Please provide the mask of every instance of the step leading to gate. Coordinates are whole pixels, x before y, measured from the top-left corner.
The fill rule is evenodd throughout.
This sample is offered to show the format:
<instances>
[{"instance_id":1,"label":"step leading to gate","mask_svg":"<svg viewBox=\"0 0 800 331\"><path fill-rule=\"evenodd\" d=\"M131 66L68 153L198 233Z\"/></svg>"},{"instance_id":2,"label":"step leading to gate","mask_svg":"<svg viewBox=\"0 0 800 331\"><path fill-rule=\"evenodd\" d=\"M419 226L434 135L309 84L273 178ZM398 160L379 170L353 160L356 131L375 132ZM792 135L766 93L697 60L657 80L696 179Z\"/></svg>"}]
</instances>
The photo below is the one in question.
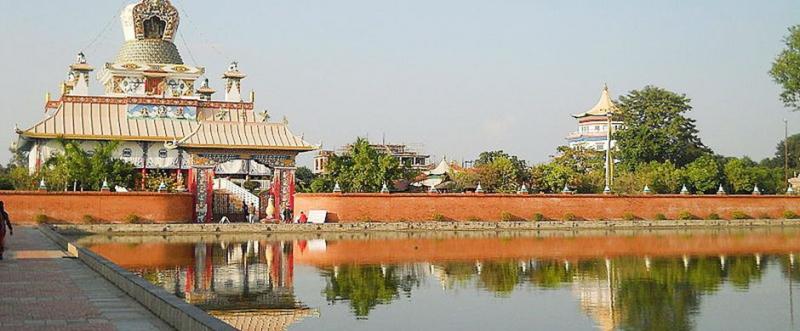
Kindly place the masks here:
<instances>
[{"instance_id":1,"label":"step leading to gate","mask_svg":"<svg viewBox=\"0 0 800 331\"><path fill-rule=\"evenodd\" d=\"M231 194L235 196L249 205L255 206L256 210L260 210L260 201L259 197L253 194L244 188L229 180L224 178L214 178L214 190L224 190Z\"/></svg>"}]
</instances>

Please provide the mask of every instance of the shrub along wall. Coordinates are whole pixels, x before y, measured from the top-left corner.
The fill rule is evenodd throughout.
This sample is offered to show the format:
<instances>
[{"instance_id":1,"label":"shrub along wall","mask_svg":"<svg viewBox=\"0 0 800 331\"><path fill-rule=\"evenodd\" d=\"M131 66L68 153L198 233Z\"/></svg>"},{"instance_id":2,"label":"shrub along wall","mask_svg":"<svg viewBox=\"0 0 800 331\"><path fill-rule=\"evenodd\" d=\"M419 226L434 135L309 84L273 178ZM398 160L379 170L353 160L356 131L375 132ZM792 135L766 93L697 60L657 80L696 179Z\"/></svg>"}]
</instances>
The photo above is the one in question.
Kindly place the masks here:
<instances>
[{"instance_id":1,"label":"shrub along wall","mask_svg":"<svg viewBox=\"0 0 800 331\"><path fill-rule=\"evenodd\" d=\"M599 195L531 195L453 194L298 194L295 199L295 214L299 215L300 211L317 210L328 210L328 222L387 221L463 221L470 220L497 221L546 219L557 220L593 220L652 219L664 218L673 219L706 219L713 213L724 219L741 218L784 218L786 212L800 213L800 196L733 196L699 195L694 196L666 195L613 196Z\"/></svg>"},{"instance_id":2,"label":"shrub along wall","mask_svg":"<svg viewBox=\"0 0 800 331\"><path fill-rule=\"evenodd\" d=\"M40 221L72 223L107 222L123 223L137 218L141 221L160 223L183 223L188 222L192 219L193 211L193 197L190 193L172 194L150 193L73 192L36 192L0 191L0 201L5 202L5 207L13 223L34 223Z\"/></svg>"}]
</instances>

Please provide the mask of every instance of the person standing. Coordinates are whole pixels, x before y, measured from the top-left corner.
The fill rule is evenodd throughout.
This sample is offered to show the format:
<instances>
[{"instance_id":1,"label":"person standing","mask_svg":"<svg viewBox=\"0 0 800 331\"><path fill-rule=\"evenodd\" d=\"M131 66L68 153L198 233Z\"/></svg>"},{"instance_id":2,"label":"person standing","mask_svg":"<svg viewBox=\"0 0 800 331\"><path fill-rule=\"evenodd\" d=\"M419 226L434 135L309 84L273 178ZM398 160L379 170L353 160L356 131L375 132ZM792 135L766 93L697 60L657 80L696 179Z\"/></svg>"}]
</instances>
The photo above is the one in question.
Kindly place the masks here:
<instances>
[{"instance_id":1,"label":"person standing","mask_svg":"<svg viewBox=\"0 0 800 331\"><path fill-rule=\"evenodd\" d=\"M249 209L248 220L250 224L256 223L255 222L256 216L255 214L256 210L255 205L251 203Z\"/></svg>"},{"instance_id":2,"label":"person standing","mask_svg":"<svg viewBox=\"0 0 800 331\"><path fill-rule=\"evenodd\" d=\"M247 222L250 222L250 213L249 208L246 202L243 202L242 208L243 214L245 217Z\"/></svg>"},{"instance_id":3,"label":"person standing","mask_svg":"<svg viewBox=\"0 0 800 331\"><path fill-rule=\"evenodd\" d=\"M4 203L0 200L0 260L4 259L3 258L3 254L5 249L5 241L6 227L8 227L9 234L13 236L13 230L8 213L4 210Z\"/></svg>"}]
</instances>

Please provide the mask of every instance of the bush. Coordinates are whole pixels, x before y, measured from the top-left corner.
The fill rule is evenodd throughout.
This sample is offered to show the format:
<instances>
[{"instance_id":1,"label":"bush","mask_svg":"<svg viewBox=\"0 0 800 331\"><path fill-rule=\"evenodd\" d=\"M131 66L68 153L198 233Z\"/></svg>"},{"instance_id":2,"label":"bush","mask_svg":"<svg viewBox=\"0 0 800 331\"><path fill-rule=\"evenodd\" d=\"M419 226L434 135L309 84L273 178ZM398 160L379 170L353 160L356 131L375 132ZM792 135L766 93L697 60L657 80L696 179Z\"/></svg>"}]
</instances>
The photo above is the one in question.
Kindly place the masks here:
<instances>
[{"instance_id":1,"label":"bush","mask_svg":"<svg viewBox=\"0 0 800 331\"><path fill-rule=\"evenodd\" d=\"M633 221L637 219L637 218L634 214L630 212L627 212L623 214L623 219L627 221Z\"/></svg>"},{"instance_id":2,"label":"bush","mask_svg":"<svg viewBox=\"0 0 800 331\"><path fill-rule=\"evenodd\" d=\"M535 213L532 218L532 221L536 222L540 222L547 221L547 219L543 214L539 213Z\"/></svg>"},{"instance_id":3,"label":"bush","mask_svg":"<svg viewBox=\"0 0 800 331\"><path fill-rule=\"evenodd\" d=\"M244 188L252 193L261 188L261 183L256 181L252 181L248 180L249 181L245 181L242 186Z\"/></svg>"},{"instance_id":4,"label":"bush","mask_svg":"<svg viewBox=\"0 0 800 331\"><path fill-rule=\"evenodd\" d=\"M773 219L771 218L773 217L766 213L760 213L758 216L759 219L766 220Z\"/></svg>"},{"instance_id":5,"label":"bush","mask_svg":"<svg viewBox=\"0 0 800 331\"><path fill-rule=\"evenodd\" d=\"M749 215L741 211L735 211L731 213L731 218L736 220L740 220L751 219L753 218Z\"/></svg>"},{"instance_id":6,"label":"bush","mask_svg":"<svg viewBox=\"0 0 800 331\"><path fill-rule=\"evenodd\" d=\"M102 221L97 219L96 218L92 216L87 214L82 217L82 223L85 224L98 224L102 223Z\"/></svg>"},{"instance_id":7,"label":"bush","mask_svg":"<svg viewBox=\"0 0 800 331\"><path fill-rule=\"evenodd\" d=\"M578 220L578 218L575 214L571 213L566 213L563 218L563 221L568 222L573 222Z\"/></svg>"},{"instance_id":8,"label":"bush","mask_svg":"<svg viewBox=\"0 0 800 331\"><path fill-rule=\"evenodd\" d=\"M445 222L449 220L444 216L444 215L436 213L432 216L432 220L435 222Z\"/></svg>"},{"instance_id":9,"label":"bush","mask_svg":"<svg viewBox=\"0 0 800 331\"><path fill-rule=\"evenodd\" d=\"M788 210L783 213L783 217L786 219L800 219L800 214L799 216L796 212L789 210Z\"/></svg>"},{"instance_id":10,"label":"bush","mask_svg":"<svg viewBox=\"0 0 800 331\"><path fill-rule=\"evenodd\" d=\"M679 213L678 218L680 220L693 220L697 219L697 217L689 212L687 211L683 211Z\"/></svg>"},{"instance_id":11,"label":"bush","mask_svg":"<svg viewBox=\"0 0 800 331\"><path fill-rule=\"evenodd\" d=\"M705 218L708 220L720 220L721 218L719 214L715 213L711 213Z\"/></svg>"},{"instance_id":12,"label":"bush","mask_svg":"<svg viewBox=\"0 0 800 331\"><path fill-rule=\"evenodd\" d=\"M130 214L123 219L124 223L133 224L145 224L149 223L139 216L134 214Z\"/></svg>"},{"instance_id":13,"label":"bush","mask_svg":"<svg viewBox=\"0 0 800 331\"><path fill-rule=\"evenodd\" d=\"M662 221L667 219L667 218L664 214L660 213L658 213L653 216L654 220Z\"/></svg>"},{"instance_id":14,"label":"bush","mask_svg":"<svg viewBox=\"0 0 800 331\"><path fill-rule=\"evenodd\" d=\"M42 214L37 214L34 218L35 223L38 224L47 224L50 222L50 218L46 215Z\"/></svg>"},{"instance_id":15,"label":"bush","mask_svg":"<svg viewBox=\"0 0 800 331\"><path fill-rule=\"evenodd\" d=\"M505 212L505 211L501 213L501 221L506 222L512 222L520 220L518 219L520 218L516 216L509 212Z\"/></svg>"},{"instance_id":16,"label":"bush","mask_svg":"<svg viewBox=\"0 0 800 331\"><path fill-rule=\"evenodd\" d=\"M470 217L465 220L468 222L482 222L483 220L478 217L472 216L474 217Z\"/></svg>"}]
</instances>

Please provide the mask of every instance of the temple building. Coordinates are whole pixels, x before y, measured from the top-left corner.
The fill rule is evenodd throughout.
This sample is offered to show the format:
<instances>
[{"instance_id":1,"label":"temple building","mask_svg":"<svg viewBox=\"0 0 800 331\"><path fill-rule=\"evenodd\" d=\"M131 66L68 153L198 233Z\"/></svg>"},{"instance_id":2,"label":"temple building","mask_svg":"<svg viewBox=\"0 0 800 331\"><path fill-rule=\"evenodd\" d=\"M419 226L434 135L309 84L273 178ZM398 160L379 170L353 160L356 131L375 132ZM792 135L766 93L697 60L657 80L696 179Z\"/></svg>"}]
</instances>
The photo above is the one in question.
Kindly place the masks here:
<instances>
[{"instance_id":1,"label":"temple building","mask_svg":"<svg viewBox=\"0 0 800 331\"><path fill-rule=\"evenodd\" d=\"M167 0L143 0L125 7L121 15L124 43L115 59L101 66L97 76L104 93L100 95L91 95L89 87L94 69L82 52L69 67L67 80L61 84L61 96L55 100L47 99L44 119L25 129L16 129L20 137L17 147L28 155L30 172L37 172L49 158L62 152L61 139L79 141L85 150L90 151L102 141L119 141L120 145L115 156L134 165L145 179L152 170L174 174L180 186L195 194L196 222L210 222L214 217L212 209L213 181L215 177L253 177L270 182L269 194L276 207L272 218L293 205L295 159L297 155L318 148L291 132L285 118L279 122L271 122L268 113L255 111L255 94L251 93L249 100L243 98L243 81L246 77L236 62L230 64L222 78L223 100L214 100L215 91L205 76L206 68L185 64L174 42L180 22L179 11Z\"/></svg>"},{"instance_id":2,"label":"temple building","mask_svg":"<svg viewBox=\"0 0 800 331\"><path fill-rule=\"evenodd\" d=\"M620 130L623 126L623 122L613 115L619 110L612 100L607 86L605 86L596 105L589 110L583 113L573 115L578 121L578 130L567 136L568 145L572 148L580 148L602 151L607 151L610 142L612 149L617 143L613 140L609 139L609 126L614 130Z\"/></svg>"}]
</instances>

